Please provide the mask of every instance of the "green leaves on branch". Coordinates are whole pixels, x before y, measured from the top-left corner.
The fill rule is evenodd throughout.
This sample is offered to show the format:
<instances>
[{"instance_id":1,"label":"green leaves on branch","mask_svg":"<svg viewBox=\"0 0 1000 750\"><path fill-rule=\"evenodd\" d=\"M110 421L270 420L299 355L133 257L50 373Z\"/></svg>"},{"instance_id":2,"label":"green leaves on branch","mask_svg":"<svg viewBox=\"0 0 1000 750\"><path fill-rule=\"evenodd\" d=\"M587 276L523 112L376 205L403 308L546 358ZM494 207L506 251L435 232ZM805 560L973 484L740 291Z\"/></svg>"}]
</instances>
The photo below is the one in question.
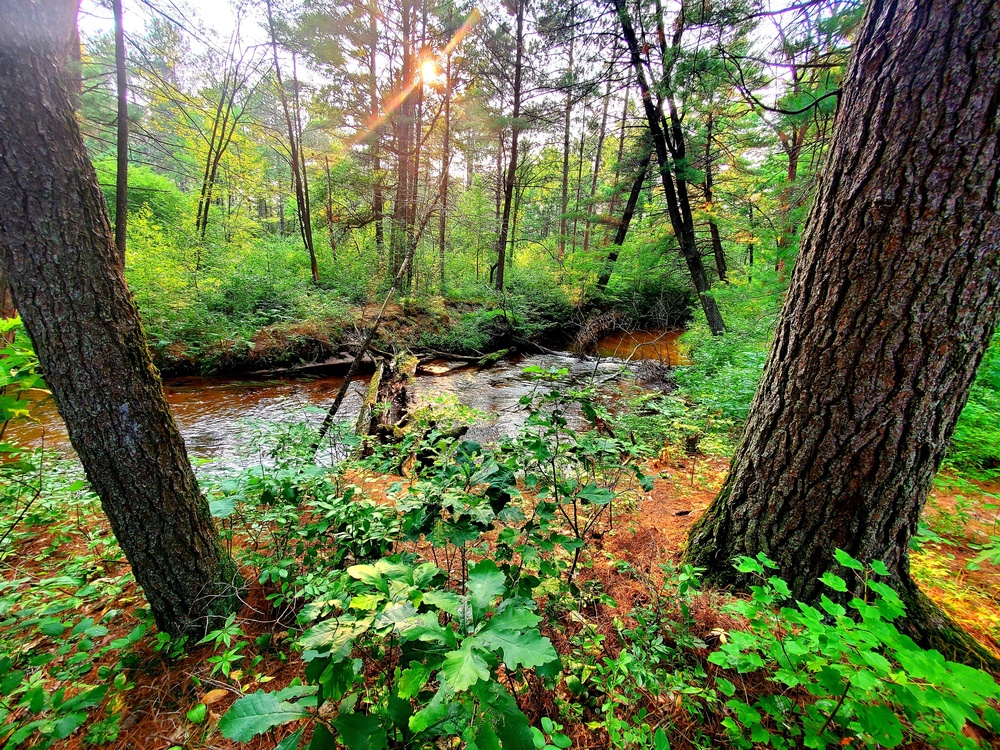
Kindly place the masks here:
<instances>
[{"instance_id":1,"label":"green leaves on branch","mask_svg":"<svg viewBox=\"0 0 1000 750\"><path fill-rule=\"evenodd\" d=\"M708 661L742 675L759 674L776 687L751 704L739 699L733 682L720 677L716 681L719 691L731 697L725 704L731 713L723 721L737 747L816 748L837 747L848 739L853 747L892 747L919 740L939 748L971 748L980 746L968 733L969 726L992 732L1000 731L1000 714L990 704L1000 698L1000 688L988 674L945 659L939 652L922 650L893 623L904 615L903 601L891 587L875 578L890 573L881 561L866 565L838 549L836 559L865 589L844 606L823 595L819 608L788 600L788 589L782 580L764 575L774 564L765 557L738 559L737 568L760 579L750 600L729 604L729 609L750 622L747 632L730 632ZM848 592L845 579L828 570L820 580L835 593Z\"/></svg>"},{"instance_id":2,"label":"green leaves on branch","mask_svg":"<svg viewBox=\"0 0 1000 750\"><path fill-rule=\"evenodd\" d=\"M428 742L437 737L463 734L471 747L532 747L527 720L497 678L501 665L514 680L522 670L549 666L559 661L553 645L537 630L542 618L535 614L533 600L509 595L509 581L495 563L485 559L470 567L464 595L447 589L445 573L433 565L383 559L371 564L351 566L346 572L350 593L329 616L316 622L298 640L308 664L309 693L255 693L237 701L219 724L225 736L242 742L276 726L314 715L310 710L326 701L339 701L341 711L331 725L338 741L352 750L376 750L387 747L390 740L411 743ZM359 651L378 664L395 657L384 692L366 689Z\"/></svg>"}]
</instances>

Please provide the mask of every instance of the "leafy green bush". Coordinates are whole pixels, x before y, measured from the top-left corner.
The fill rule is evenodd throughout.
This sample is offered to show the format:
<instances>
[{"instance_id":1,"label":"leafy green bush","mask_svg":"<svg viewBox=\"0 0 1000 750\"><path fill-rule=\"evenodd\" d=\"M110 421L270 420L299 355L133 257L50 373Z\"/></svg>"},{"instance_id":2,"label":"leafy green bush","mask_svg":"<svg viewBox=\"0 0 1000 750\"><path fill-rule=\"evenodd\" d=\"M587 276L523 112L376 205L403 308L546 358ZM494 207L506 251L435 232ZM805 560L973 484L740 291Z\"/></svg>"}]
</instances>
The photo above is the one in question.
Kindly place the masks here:
<instances>
[{"instance_id":1,"label":"leafy green bush","mask_svg":"<svg viewBox=\"0 0 1000 750\"><path fill-rule=\"evenodd\" d=\"M1000 466L1000 336L995 336L984 358L951 440L945 464L960 469L977 473L995 472Z\"/></svg>"},{"instance_id":2,"label":"leafy green bush","mask_svg":"<svg viewBox=\"0 0 1000 750\"><path fill-rule=\"evenodd\" d=\"M837 558L842 565L866 576L866 597L853 599L846 608L823 595L820 609L799 602L774 610L790 596L785 582L765 572L776 565L761 554L757 559L741 558L737 570L759 577L751 598L727 606L750 623L747 631L731 631L719 650L708 657L710 662L743 675L758 676L775 687L750 703L737 697L737 687L724 677L715 678L719 690L731 698L726 704L732 713L723 722L737 746L746 749L764 744L775 748L812 747L894 747L920 739L937 748L977 748L981 744L967 733L967 726L1000 732L1000 715L990 702L1000 699L1000 688L987 673L945 660L939 652L923 650L893 624L905 614L902 602L889 586L875 579L889 574L884 565L875 561L868 567L838 549ZM829 572L821 579L832 591L847 592L845 580Z\"/></svg>"},{"instance_id":3,"label":"leafy green bush","mask_svg":"<svg viewBox=\"0 0 1000 750\"><path fill-rule=\"evenodd\" d=\"M654 327L677 328L686 324L691 320L697 297L689 282L680 280L670 273L626 279L613 277L617 282L609 287L604 304L608 304L623 316L625 325L632 328L650 328Z\"/></svg>"},{"instance_id":4,"label":"leafy green bush","mask_svg":"<svg viewBox=\"0 0 1000 750\"><path fill-rule=\"evenodd\" d=\"M340 594L305 609L302 620L316 623L299 638L313 690L303 689L298 695L257 693L238 700L219 723L224 736L243 742L273 727L311 715L322 723L316 731L335 732L339 741L351 749L388 749L390 740L414 747L432 743L435 738L458 736L479 746L533 747L533 738L526 718L498 678L501 668L514 680L525 670L549 668L559 663L554 647L536 628L543 618L534 613L533 600L509 596L505 575L488 559L471 566L464 595L444 587L448 577L433 564L390 559L349 568ZM379 664L386 678L380 687L372 690L362 666L369 660ZM341 702L337 719L328 723L317 710L325 701ZM358 652L367 655L364 661L352 657Z\"/></svg>"}]
</instances>

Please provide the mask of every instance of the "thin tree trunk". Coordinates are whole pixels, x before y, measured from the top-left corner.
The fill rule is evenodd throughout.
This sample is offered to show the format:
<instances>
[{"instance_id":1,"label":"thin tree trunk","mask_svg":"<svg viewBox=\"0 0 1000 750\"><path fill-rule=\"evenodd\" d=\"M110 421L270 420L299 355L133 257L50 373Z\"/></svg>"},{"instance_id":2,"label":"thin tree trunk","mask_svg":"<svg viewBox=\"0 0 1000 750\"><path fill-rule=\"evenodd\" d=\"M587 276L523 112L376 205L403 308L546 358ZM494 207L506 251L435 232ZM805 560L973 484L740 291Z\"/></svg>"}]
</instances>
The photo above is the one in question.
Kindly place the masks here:
<instances>
[{"instance_id":1,"label":"thin tree trunk","mask_svg":"<svg viewBox=\"0 0 1000 750\"><path fill-rule=\"evenodd\" d=\"M640 89L650 135L653 140L672 227L693 283L698 293L702 308L711 331L715 335L720 335L726 331L718 306L710 294L710 286L701 257L696 245L688 195L685 181L671 171L671 155L668 150L661 114L663 102L653 100L653 94L645 75L640 47L634 29L623 0L614 0L620 23L629 48L632 63ZM674 148L674 159L683 160L683 136L678 115L672 102L668 100Z\"/></svg>"},{"instance_id":2,"label":"thin tree trunk","mask_svg":"<svg viewBox=\"0 0 1000 750\"><path fill-rule=\"evenodd\" d=\"M625 142L629 100L631 92L630 87L631 82L629 81L626 86L622 112L619 128L619 135L617 151L617 158L614 173L614 184L612 193L608 208L608 216L612 218L614 217L621 194L621 169ZM606 237L611 233L609 229Z\"/></svg>"},{"instance_id":3,"label":"thin tree trunk","mask_svg":"<svg viewBox=\"0 0 1000 750\"><path fill-rule=\"evenodd\" d=\"M707 118L707 127L705 151L705 178L704 189L706 206L710 213L713 209L713 167L712 150L714 118L714 113L710 112ZM716 264L716 268L720 281L727 282L727 267L724 249L722 245L719 228L711 215L708 221L713 252Z\"/></svg>"},{"instance_id":4,"label":"thin tree trunk","mask_svg":"<svg viewBox=\"0 0 1000 750\"><path fill-rule=\"evenodd\" d=\"M442 149L442 172L440 194L441 194L439 236L440 292L444 292L446 281L445 265L446 253L446 236L448 205L449 169L451 157L451 101L452 91L451 68L451 51L446 54L445 78L444 123L444 129Z\"/></svg>"},{"instance_id":5,"label":"thin tree trunk","mask_svg":"<svg viewBox=\"0 0 1000 750\"><path fill-rule=\"evenodd\" d=\"M126 55L124 38L122 0L113 0L112 4L115 23L115 54L117 97L117 117L116 121L117 143L116 205L114 230L115 244L120 262L124 266L126 253L128 202L128 144L129 140L128 115Z\"/></svg>"},{"instance_id":6,"label":"thin tree trunk","mask_svg":"<svg viewBox=\"0 0 1000 750\"><path fill-rule=\"evenodd\" d=\"M597 282L597 290L603 293L606 289L619 254L619 248L623 245L641 193L645 182L652 156L652 151L647 151L638 165L636 178L633 182L632 188L609 253Z\"/></svg>"},{"instance_id":7,"label":"thin tree trunk","mask_svg":"<svg viewBox=\"0 0 1000 750\"><path fill-rule=\"evenodd\" d=\"M519 122L521 102L522 73L524 4L526 0L515 0L517 17L516 24L516 50L511 133L510 159L505 183L503 213L500 228L500 234L497 245L497 258L495 286L498 291L503 291L505 263L512 204L518 161L518 138L521 127Z\"/></svg>"},{"instance_id":8,"label":"thin tree trunk","mask_svg":"<svg viewBox=\"0 0 1000 750\"><path fill-rule=\"evenodd\" d=\"M587 252L589 248L591 229L591 216L595 213L594 204L602 161L602 155L606 133L607 120L611 91L611 84L609 80L603 103L593 170L587 205L587 215L583 243L583 253Z\"/></svg>"},{"instance_id":9,"label":"thin tree trunk","mask_svg":"<svg viewBox=\"0 0 1000 750\"><path fill-rule=\"evenodd\" d=\"M569 182L572 105L574 91L573 86L574 52L575 30L573 30L570 37L568 66L569 84L567 88L564 109L563 152L561 189L561 206L558 245L557 255L560 260L565 257L566 243L568 232L568 216ZM571 12L570 19L571 25L573 18Z\"/></svg>"},{"instance_id":10,"label":"thin tree trunk","mask_svg":"<svg viewBox=\"0 0 1000 750\"><path fill-rule=\"evenodd\" d=\"M497 134L496 166L497 178L495 196L495 218L498 234L499 232L499 226L502 213L502 207L504 188L506 181L504 165L504 145L503 132L501 129Z\"/></svg>"},{"instance_id":11,"label":"thin tree trunk","mask_svg":"<svg viewBox=\"0 0 1000 750\"><path fill-rule=\"evenodd\" d=\"M126 285L103 199L61 76L76 9L75 1L17 0L0 3L0 168L0 200L7 209L0 214L0 265L10 285L70 438L161 630L178 635L202 635L234 609L241 581L235 566L223 549L169 409L143 336L139 313Z\"/></svg>"},{"instance_id":12,"label":"thin tree trunk","mask_svg":"<svg viewBox=\"0 0 1000 750\"><path fill-rule=\"evenodd\" d=\"M289 136L290 158L300 231L304 245L309 254L312 279L314 284L319 284L318 266L313 242L311 222L304 179L301 169L304 163L301 158L297 134L298 129L294 123L291 110L285 90L279 64L277 41L274 26L272 0L265 0L273 59L277 86Z\"/></svg>"},{"instance_id":13,"label":"thin tree trunk","mask_svg":"<svg viewBox=\"0 0 1000 750\"><path fill-rule=\"evenodd\" d=\"M908 0L899 4L875 0L868 7L843 89L829 160L807 223L785 306L740 446L723 490L692 531L687 556L714 584L747 584L731 565L735 556L764 553L776 561L795 598L814 603L823 594L838 597L817 579L837 567L833 551L840 548L863 562L882 561L908 609L905 629L919 642L965 661L1000 667L919 592L910 576L910 540L1000 312L1000 214L996 205L1000 146L995 133L1000 82L1000 16L990 0ZM848 571L838 570L848 581L847 598L861 590L863 582Z\"/></svg>"},{"instance_id":14,"label":"thin tree trunk","mask_svg":"<svg viewBox=\"0 0 1000 750\"><path fill-rule=\"evenodd\" d=\"M334 233L334 218L332 208L332 183L328 155L324 155L327 190L326 210L331 256L335 261L336 257L336 245Z\"/></svg>"},{"instance_id":15,"label":"thin tree trunk","mask_svg":"<svg viewBox=\"0 0 1000 750\"><path fill-rule=\"evenodd\" d=\"M577 245L578 227L581 205L582 183L586 129L585 121L580 134L578 157L578 172L576 180L576 191L574 209L572 239L572 251L575 253Z\"/></svg>"},{"instance_id":16,"label":"thin tree trunk","mask_svg":"<svg viewBox=\"0 0 1000 750\"><path fill-rule=\"evenodd\" d=\"M311 220L311 202L309 188L308 173L306 167L305 151L303 143L303 130L299 92L299 82L297 76L297 56L293 50L292 57L292 80L294 124L296 135L296 143L298 151L300 173L304 205L299 210L304 215L303 230L308 239L308 244L310 248L314 247ZM318 282L318 270L314 251L310 251L310 256L314 283Z\"/></svg>"},{"instance_id":17,"label":"thin tree trunk","mask_svg":"<svg viewBox=\"0 0 1000 750\"><path fill-rule=\"evenodd\" d=\"M412 88L415 74L412 47L412 0L402 0L402 63L401 78L402 98L394 117L397 158L397 178L396 195L393 210L393 218L390 257L393 276L401 266L408 253L409 245L409 233L407 227L409 218L410 186L410 162L412 156L413 104Z\"/></svg>"},{"instance_id":18,"label":"thin tree trunk","mask_svg":"<svg viewBox=\"0 0 1000 750\"><path fill-rule=\"evenodd\" d=\"M372 131L370 135L374 176L373 199L373 213L377 253L381 264L385 256L383 219L384 215L384 200L381 177L379 122L380 111L378 98L377 77L378 9L374 2L369 11L371 42L369 61L370 84L369 88L371 125Z\"/></svg>"}]
</instances>

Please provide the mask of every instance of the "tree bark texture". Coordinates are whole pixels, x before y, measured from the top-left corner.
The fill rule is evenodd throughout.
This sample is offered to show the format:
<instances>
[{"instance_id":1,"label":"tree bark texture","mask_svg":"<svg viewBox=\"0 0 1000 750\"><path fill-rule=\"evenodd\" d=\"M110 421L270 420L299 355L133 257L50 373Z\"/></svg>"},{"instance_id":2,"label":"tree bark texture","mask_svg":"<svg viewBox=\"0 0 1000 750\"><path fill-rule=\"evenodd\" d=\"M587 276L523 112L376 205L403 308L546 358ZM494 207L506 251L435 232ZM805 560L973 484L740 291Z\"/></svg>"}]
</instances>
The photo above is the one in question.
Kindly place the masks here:
<instances>
[{"instance_id":1,"label":"tree bark texture","mask_svg":"<svg viewBox=\"0 0 1000 750\"><path fill-rule=\"evenodd\" d=\"M60 75L76 9L74 0L0 0L0 199L7 208L0 215L0 260L72 443L161 629L174 634L200 634L233 609L240 580L234 565L221 546L207 504L199 489L182 439L171 416L145 342L139 315L118 262L105 203Z\"/></svg>"},{"instance_id":2,"label":"tree bark texture","mask_svg":"<svg viewBox=\"0 0 1000 750\"><path fill-rule=\"evenodd\" d=\"M986 0L877 0L870 5L847 76L828 163L807 223L802 245L771 352L727 484L692 531L687 556L715 584L744 584L731 566L735 556L765 553L777 562L796 599L815 602L824 591L818 576L837 567L832 554L839 547L862 561L883 560L908 606L910 631L923 643L960 657L966 645L941 612L920 595L910 577L909 542L1000 312L1000 217L997 210L1000 151L997 132L1000 91L1000 7Z\"/></svg>"}]
</instances>

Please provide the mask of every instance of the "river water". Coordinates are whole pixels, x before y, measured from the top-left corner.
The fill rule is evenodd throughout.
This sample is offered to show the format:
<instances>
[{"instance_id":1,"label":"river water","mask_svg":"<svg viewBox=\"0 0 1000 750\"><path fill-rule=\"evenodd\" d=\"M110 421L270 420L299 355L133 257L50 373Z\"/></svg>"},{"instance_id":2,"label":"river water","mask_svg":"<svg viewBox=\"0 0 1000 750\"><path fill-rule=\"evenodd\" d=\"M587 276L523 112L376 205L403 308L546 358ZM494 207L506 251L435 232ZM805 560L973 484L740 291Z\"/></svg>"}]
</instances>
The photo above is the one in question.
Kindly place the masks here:
<instances>
[{"instance_id":1,"label":"river water","mask_svg":"<svg viewBox=\"0 0 1000 750\"><path fill-rule=\"evenodd\" d=\"M632 380L631 370L623 359L606 358L617 352L617 356L657 360L667 365L686 363L676 349L676 332L669 334L621 334L598 341L599 359L582 360L571 354L530 355L483 370L450 362L434 362L420 370L410 392L418 404L427 404L439 399L463 404L482 414L468 432L468 439L486 442L514 433L523 425L526 413L519 400L544 386L523 371L528 367L567 369L567 382L576 387L594 385L606 392L622 379ZM165 390L170 407L193 458L211 462L209 466L218 469L238 468L257 461L249 457L248 442L263 430L280 423L320 422L343 382L342 377L280 378L260 380L240 380L218 377L185 377L165 381ZM71 450L64 425L50 397L35 404L32 409L34 421L9 426L6 438L21 445L46 448L67 453ZM338 414L338 419L354 423L369 376L356 378ZM644 348L635 349L637 343L646 344Z\"/></svg>"}]
</instances>

